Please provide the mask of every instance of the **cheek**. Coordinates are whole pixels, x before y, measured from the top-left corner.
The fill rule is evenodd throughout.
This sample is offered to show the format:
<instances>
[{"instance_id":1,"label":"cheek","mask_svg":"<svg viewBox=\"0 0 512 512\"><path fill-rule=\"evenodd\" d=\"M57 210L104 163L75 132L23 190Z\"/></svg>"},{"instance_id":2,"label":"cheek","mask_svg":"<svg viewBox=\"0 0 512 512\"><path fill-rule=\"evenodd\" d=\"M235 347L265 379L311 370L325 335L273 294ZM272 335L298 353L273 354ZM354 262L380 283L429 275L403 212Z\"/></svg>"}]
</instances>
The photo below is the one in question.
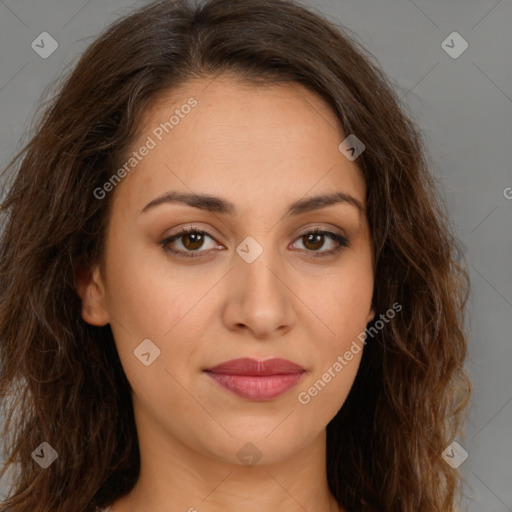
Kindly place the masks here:
<instances>
[{"instance_id":1,"label":"cheek","mask_svg":"<svg viewBox=\"0 0 512 512\"><path fill-rule=\"evenodd\" d=\"M325 335L312 337L315 341L312 358L315 362L312 373L299 389L296 398L298 405L319 421L326 424L332 419L346 400L358 372L364 348L363 338L371 303L372 282L362 282L353 276L336 286L330 285L323 289L324 293L318 296L317 302L318 306L317 315L328 328L322 329Z\"/></svg>"},{"instance_id":2,"label":"cheek","mask_svg":"<svg viewBox=\"0 0 512 512\"><path fill-rule=\"evenodd\" d=\"M338 272L316 280L316 288L311 288L312 282L309 289L316 289L315 295L309 294L307 303L314 314L313 323L319 330L311 329L310 339L315 341L313 348L314 370L307 383L308 387L318 381L318 385L311 390L311 399L317 394L323 396L314 402L329 403L328 410L332 412L334 407L346 398L356 376L364 347L364 335L370 313L374 282L371 266L355 262L350 269L348 264ZM305 391L304 386L300 390Z\"/></svg>"},{"instance_id":3,"label":"cheek","mask_svg":"<svg viewBox=\"0 0 512 512\"><path fill-rule=\"evenodd\" d=\"M338 343L330 347L329 353L324 351L322 359L315 370L297 391L295 400L300 411L306 414L308 418L314 418L316 424L327 425L343 405L348 395L356 377L362 356L361 343L359 342L357 347L351 350L352 342L338 339ZM345 357L350 352L349 359Z\"/></svg>"},{"instance_id":4,"label":"cheek","mask_svg":"<svg viewBox=\"0 0 512 512\"><path fill-rule=\"evenodd\" d=\"M373 278L371 269L355 269L348 271L342 270L329 276L324 276L314 282L308 281L300 295L307 298L305 302L319 320L326 339L332 340L331 344L338 345L357 335L366 328L367 320L370 312L373 292ZM316 290L314 294L310 293L312 289Z\"/></svg>"},{"instance_id":5,"label":"cheek","mask_svg":"<svg viewBox=\"0 0 512 512\"><path fill-rule=\"evenodd\" d=\"M126 239L124 245L133 249L122 253L115 248L123 246L120 240L112 244L112 249L107 255L107 273L109 277L107 301L107 306L112 317L125 327L132 337L141 339L153 336L157 338L165 336L200 300L204 292L205 285L202 279L193 279L176 265L167 261L162 249L152 246L150 250L139 242L139 248L135 242L130 244Z\"/></svg>"},{"instance_id":6,"label":"cheek","mask_svg":"<svg viewBox=\"0 0 512 512\"><path fill-rule=\"evenodd\" d=\"M175 383L166 370L174 374L183 370L183 361L190 361L196 347L196 340L201 340L203 327L200 320L205 314L205 294L214 283L212 276L187 273L178 267L167 262L166 258L157 252L162 249L142 247L139 251L127 251L119 264L114 251L109 254L107 261L109 278L107 304L112 319L111 326L121 362L133 388L139 396L161 387L164 382L172 388ZM151 361L154 353L158 355L150 365L146 367L136 356L143 340L151 339L151 344L147 342Z\"/></svg>"}]
</instances>

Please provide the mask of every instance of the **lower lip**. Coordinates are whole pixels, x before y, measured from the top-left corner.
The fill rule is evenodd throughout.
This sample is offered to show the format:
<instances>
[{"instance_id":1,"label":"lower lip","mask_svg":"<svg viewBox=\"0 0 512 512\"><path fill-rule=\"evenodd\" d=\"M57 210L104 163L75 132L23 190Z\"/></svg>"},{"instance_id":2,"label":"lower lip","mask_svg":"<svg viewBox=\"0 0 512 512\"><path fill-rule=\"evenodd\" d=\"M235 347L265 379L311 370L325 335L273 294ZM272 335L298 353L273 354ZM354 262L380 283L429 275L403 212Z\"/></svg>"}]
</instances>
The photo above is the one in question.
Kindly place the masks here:
<instances>
[{"instance_id":1,"label":"lower lip","mask_svg":"<svg viewBox=\"0 0 512 512\"><path fill-rule=\"evenodd\" d=\"M205 372L222 387L241 397L255 401L264 401L272 399L283 394L295 386L302 377L305 372L298 373L263 376L253 376L241 375L221 374L210 372Z\"/></svg>"}]
</instances>

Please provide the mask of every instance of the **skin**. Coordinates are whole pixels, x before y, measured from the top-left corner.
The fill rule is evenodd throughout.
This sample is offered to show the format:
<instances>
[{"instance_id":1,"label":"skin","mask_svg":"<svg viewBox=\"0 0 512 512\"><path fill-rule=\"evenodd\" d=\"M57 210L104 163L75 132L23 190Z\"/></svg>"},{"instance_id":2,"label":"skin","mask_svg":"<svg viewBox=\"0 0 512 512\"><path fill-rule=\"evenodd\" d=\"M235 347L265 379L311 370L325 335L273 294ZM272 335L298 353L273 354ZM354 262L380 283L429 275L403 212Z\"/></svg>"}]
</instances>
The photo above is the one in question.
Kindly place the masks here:
<instances>
[{"instance_id":1,"label":"skin","mask_svg":"<svg viewBox=\"0 0 512 512\"><path fill-rule=\"evenodd\" d=\"M213 79L197 79L162 96L146 113L133 151L140 147L152 131L192 96L199 102L114 189L114 201L106 239L105 266L95 266L78 290L82 298L82 319L95 326L110 324L123 367L130 382L141 455L141 473L134 490L113 503L113 512L164 511L333 511L340 510L326 483L326 427L345 401L359 367L362 350L307 404L298 403L298 393L309 389L348 348L375 315L371 302L374 282L371 239L366 214L366 185L358 168L337 149L344 136L338 120L324 100L295 82L255 88L228 74ZM273 356L289 359L308 370L297 386L268 402L248 401L222 388L201 370L240 356L264 359ZM168 191L205 193L232 201L238 210L235 215L214 213L178 203L165 203L143 212L145 204ZM294 216L284 215L290 203L302 198L336 191L348 193L361 202L363 211L346 202ZM190 259L165 252L159 242L191 224L210 235L191 247L202 256ZM315 227L347 236L350 245L330 256L314 257L339 245L328 237L310 243L302 232ZM133 353L143 339L150 339L160 350L160 356L146 367ZM251 264L238 255L235 249L250 235L264 250ZM250 468L236 454L248 442L256 446L262 457ZM176 250L186 251L191 237L183 236L170 244Z\"/></svg>"}]
</instances>

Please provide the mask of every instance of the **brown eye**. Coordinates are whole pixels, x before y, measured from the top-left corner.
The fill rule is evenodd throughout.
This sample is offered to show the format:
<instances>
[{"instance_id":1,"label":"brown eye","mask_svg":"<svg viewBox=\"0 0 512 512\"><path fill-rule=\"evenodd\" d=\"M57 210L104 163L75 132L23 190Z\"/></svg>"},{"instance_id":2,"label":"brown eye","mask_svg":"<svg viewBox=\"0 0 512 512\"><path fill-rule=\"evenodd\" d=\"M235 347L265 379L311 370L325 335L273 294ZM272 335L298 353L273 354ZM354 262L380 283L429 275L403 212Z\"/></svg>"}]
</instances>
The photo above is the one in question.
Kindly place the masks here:
<instances>
[{"instance_id":1,"label":"brown eye","mask_svg":"<svg viewBox=\"0 0 512 512\"><path fill-rule=\"evenodd\" d=\"M319 249L323 246L324 242L324 236L323 234L315 233L311 233L309 234L303 235L303 240L305 240L304 244L308 249L315 250Z\"/></svg>"},{"instance_id":2,"label":"brown eye","mask_svg":"<svg viewBox=\"0 0 512 512\"><path fill-rule=\"evenodd\" d=\"M181 235L182 242L185 247L189 250L195 250L200 249L204 242L204 237L203 233L199 232L190 232Z\"/></svg>"},{"instance_id":3,"label":"brown eye","mask_svg":"<svg viewBox=\"0 0 512 512\"><path fill-rule=\"evenodd\" d=\"M343 236L333 232L315 229L313 230L302 234L300 238L307 252L316 253L311 255L316 257L334 254L343 247L348 247L349 243L348 239ZM329 250L320 250L324 245L326 241L326 238L335 243L335 247Z\"/></svg>"},{"instance_id":4,"label":"brown eye","mask_svg":"<svg viewBox=\"0 0 512 512\"><path fill-rule=\"evenodd\" d=\"M207 233L200 230L189 228L185 228L177 234L167 238L159 243L164 250L185 257L197 257L203 255L200 253L209 252L205 250L199 250L203 248L206 238L214 239ZM180 241L182 248L174 249L172 244L175 244Z\"/></svg>"},{"instance_id":5,"label":"brown eye","mask_svg":"<svg viewBox=\"0 0 512 512\"><path fill-rule=\"evenodd\" d=\"M213 237L206 232L192 228L186 228L178 233L161 241L160 244L165 251L184 257L200 257L209 250L202 250L208 238L214 241ZM348 239L341 235L333 232L316 229L303 233L299 238L304 246L306 252L315 257L328 256L337 252L344 247L348 247L349 243ZM334 247L328 250L321 250L327 242L335 242ZM175 248L179 241L182 247ZM216 248L214 243L212 248Z\"/></svg>"}]
</instances>

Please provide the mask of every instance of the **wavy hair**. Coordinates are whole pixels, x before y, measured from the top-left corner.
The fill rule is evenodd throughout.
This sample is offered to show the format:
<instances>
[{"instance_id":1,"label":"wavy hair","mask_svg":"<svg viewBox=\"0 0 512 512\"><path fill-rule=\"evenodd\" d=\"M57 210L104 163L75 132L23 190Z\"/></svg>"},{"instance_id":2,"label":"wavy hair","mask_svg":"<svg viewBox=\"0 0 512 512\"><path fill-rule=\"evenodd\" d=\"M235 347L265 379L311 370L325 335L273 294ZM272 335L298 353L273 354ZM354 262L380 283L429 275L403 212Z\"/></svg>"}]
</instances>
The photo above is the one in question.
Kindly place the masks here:
<instances>
[{"instance_id":1,"label":"wavy hair","mask_svg":"<svg viewBox=\"0 0 512 512\"><path fill-rule=\"evenodd\" d=\"M339 118L345 135L355 133L367 148L355 161L367 184L367 212L373 244L375 272L373 300L377 318L397 302L403 309L365 348L359 370L346 402L327 427L327 472L330 491L349 512L445 512L455 509L462 477L441 458L442 451L460 434L471 386L464 369L467 346L465 310L469 292L469 274L459 258L444 202L429 167L424 138L374 58L348 30L293 0L209 0L199 3L183 0L154 1L114 22L88 47L44 107L29 140L4 170L13 173L1 206L3 230L0 249L0 399L4 414L3 447L6 463L0 476L10 469L10 493L0 505L0 512L94 511L130 491L138 478L140 459L129 385L117 354L110 326L96 327L82 321L77 277L102 259L112 194L99 201L93 191L109 180L124 161L144 113L160 95L198 77L214 77L229 71L251 84L298 82L325 99ZM59 457L48 470L42 470L30 456L44 440L55 449Z\"/></svg>"}]
</instances>

